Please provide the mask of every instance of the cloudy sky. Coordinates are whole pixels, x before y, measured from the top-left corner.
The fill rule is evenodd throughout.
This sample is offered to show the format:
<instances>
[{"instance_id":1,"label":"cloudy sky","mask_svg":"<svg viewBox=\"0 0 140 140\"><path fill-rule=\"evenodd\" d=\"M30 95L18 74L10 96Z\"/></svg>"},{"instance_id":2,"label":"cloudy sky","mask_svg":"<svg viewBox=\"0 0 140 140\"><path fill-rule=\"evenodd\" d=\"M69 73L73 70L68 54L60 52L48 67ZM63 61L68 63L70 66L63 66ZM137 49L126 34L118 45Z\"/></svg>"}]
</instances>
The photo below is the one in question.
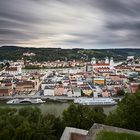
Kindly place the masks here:
<instances>
[{"instance_id":1,"label":"cloudy sky","mask_svg":"<svg viewBox=\"0 0 140 140\"><path fill-rule=\"evenodd\" d=\"M33 47L50 47L73 48L123 48L140 48L140 0L0 0L0 45L15 45Z\"/></svg>"}]
</instances>

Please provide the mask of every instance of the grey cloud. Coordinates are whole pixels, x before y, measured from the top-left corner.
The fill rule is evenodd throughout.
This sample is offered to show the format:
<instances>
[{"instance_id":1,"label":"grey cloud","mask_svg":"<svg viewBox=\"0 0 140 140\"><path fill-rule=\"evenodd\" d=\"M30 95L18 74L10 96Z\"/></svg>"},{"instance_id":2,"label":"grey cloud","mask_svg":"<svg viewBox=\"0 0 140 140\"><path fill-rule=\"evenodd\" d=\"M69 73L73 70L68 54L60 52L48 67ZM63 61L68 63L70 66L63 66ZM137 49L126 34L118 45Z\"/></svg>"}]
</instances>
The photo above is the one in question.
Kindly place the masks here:
<instances>
[{"instance_id":1,"label":"grey cloud","mask_svg":"<svg viewBox=\"0 0 140 140\"><path fill-rule=\"evenodd\" d=\"M105 12L108 12L106 13L111 14L115 16L120 16L124 15L133 16L136 14L133 6L135 6L135 2L131 4L131 0L94 0L92 1L91 1L93 5L94 5L94 4ZM137 3L136 4L137 6Z\"/></svg>"},{"instance_id":2,"label":"grey cloud","mask_svg":"<svg viewBox=\"0 0 140 140\"><path fill-rule=\"evenodd\" d=\"M140 1L138 0L82 0L20 0L0 0L0 44L23 44L30 46L31 43L39 47L45 44L45 47L50 46L58 46L59 45L64 47L71 46L78 46L84 48L93 48L97 46L104 47L122 47L139 46L140 42L139 38L140 36L139 29L140 31Z\"/></svg>"},{"instance_id":3,"label":"grey cloud","mask_svg":"<svg viewBox=\"0 0 140 140\"><path fill-rule=\"evenodd\" d=\"M132 30L139 30L140 32L140 21L131 21L127 22L123 21L125 22L110 22L107 26L107 28L114 30L125 30L123 29Z\"/></svg>"}]
</instances>

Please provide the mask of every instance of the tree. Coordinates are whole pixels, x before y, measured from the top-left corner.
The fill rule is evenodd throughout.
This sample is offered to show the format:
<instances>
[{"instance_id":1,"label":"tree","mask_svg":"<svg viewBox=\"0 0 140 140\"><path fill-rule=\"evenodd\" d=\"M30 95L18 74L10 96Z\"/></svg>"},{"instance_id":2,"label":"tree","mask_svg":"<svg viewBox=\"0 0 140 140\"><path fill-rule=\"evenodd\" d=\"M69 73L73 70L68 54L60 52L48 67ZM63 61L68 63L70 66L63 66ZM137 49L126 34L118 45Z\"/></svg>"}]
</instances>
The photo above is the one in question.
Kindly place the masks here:
<instances>
[{"instance_id":1,"label":"tree","mask_svg":"<svg viewBox=\"0 0 140 140\"><path fill-rule=\"evenodd\" d=\"M29 122L24 121L20 126L15 129L15 133L13 138L11 139L14 140L30 140L32 136L32 130L30 126Z\"/></svg>"},{"instance_id":2,"label":"tree","mask_svg":"<svg viewBox=\"0 0 140 140\"><path fill-rule=\"evenodd\" d=\"M37 125L33 134L33 140L55 140L55 135L53 135L54 131L53 129L53 125L50 120L47 119L47 116L42 116L39 121Z\"/></svg>"},{"instance_id":3,"label":"tree","mask_svg":"<svg viewBox=\"0 0 140 140\"><path fill-rule=\"evenodd\" d=\"M103 109L101 108L91 108L87 106L80 105L76 105L72 104L68 107L68 109L64 111L62 116L63 118L64 124L67 126L74 127L78 128L85 129L89 130L93 124L93 123L97 122L95 123L104 123L104 120L106 116L103 112Z\"/></svg>"},{"instance_id":4,"label":"tree","mask_svg":"<svg viewBox=\"0 0 140 140\"><path fill-rule=\"evenodd\" d=\"M28 118L28 121L32 122L30 123L34 123L38 122L39 118L40 116L41 118L42 113L41 115L41 110L39 108L35 107L34 108L30 107L24 107L26 108L21 108L19 111L19 115L25 117L27 120Z\"/></svg>"},{"instance_id":5,"label":"tree","mask_svg":"<svg viewBox=\"0 0 140 140\"><path fill-rule=\"evenodd\" d=\"M10 132L9 130L5 129L1 131L3 132L0 133L0 139L3 140L10 140L11 137Z\"/></svg>"},{"instance_id":6,"label":"tree","mask_svg":"<svg viewBox=\"0 0 140 140\"><path fill-rule=\"evenodd\" d=\"M64 124L61 118L59 117L55 117L55 116L51 114L49 114L45 115L46 118L44 119L48 120L51 124L53 124L52 128L54 131L53 130L53 135L57 137L55 138L59 140L65 128Z\"/></svg>"},{"instance_id":7,"label":"tree","mask_svg":"<svg viewBox=\"0 0 140 140\"><path fill-rule=\"evenodd\" d=\"M62 121L55 117L55 116L47 114L42 114L40 109L35 107L26 107L18 110L10 108L0 108L0 140L56 140L60 138L60 134L61 136L64 129L64 128L60 127L64 125L62 125Z\"/></svg>"},{"instance_id":8,"label":"tree","mask_svg":"<svg viewBox=\"0 0 140 140\"><path fill-rule=\"evenodd\" d=\"M117 109L111 113L109 115L106 120L106 122L107 124L119 127L127 128L130 129L140 131L140 92L138 92L134 94L126 94L125 96L122 100L118 105Z\"/></svg>"},{"instance_id":9,"label":"tree","mask_svg":"<svg viewBox=\"0 0 140 140\"><path fill-rule=\"evenodd\" d=\"M10 65L9 61L8 63L7 61L5 64L6 67L9 67Z\"/></svg>"},{"instance_id":10,"label":"tree","mask_svg":"<svg viewBox=\"0 0 140 140\"><path fill-rule=\"evenodd\" d=\"M126 92L122 89L121 89L117 91L117 96L123 96L125 93Z\"/></svg>"}]
</instances>

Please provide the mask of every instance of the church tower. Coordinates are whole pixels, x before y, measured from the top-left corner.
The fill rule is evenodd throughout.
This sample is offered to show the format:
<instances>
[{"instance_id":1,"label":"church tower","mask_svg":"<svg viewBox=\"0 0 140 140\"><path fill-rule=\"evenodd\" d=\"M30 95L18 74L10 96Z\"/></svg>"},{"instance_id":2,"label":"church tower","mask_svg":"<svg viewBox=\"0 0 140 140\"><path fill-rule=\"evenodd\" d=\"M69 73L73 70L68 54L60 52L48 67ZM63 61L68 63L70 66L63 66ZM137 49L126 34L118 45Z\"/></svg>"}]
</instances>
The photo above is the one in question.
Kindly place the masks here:
<instances>
[{"instance_id":1,"label":"church tower","mask_svg":"<svg viewBox=\"0 0 140 140\"><path fill-rule=\"evenodd\" d=\"M37 72L34 76L34 78L35 90L38 91L39 89L39 76Z\"/></svg>"},{"instance_id":2,"label":"church tower","mask_svg":"<svg viewBox=\"0 0 140 140\"><path fill-rule=\"evenodd\" d=\"M96 58L94 56L91 60L91 64L94 65L92 64L96 64Z\"/></svg>"},{"instance_id":3,"label":"church tower","mask_svg":"<svg viewBox=\"0 0 140 140\"><path fill-rule=\"evenodd\" d=\"M110 59L110 69L113 69L114 67L114 61L112 56Z\"/></svg>"},{"instance_id":4,"label":"church tower","mask_svg":"<svg viewBox=\"0 0 140 140\"><path fill-rule=\"evenodd\" d=\"M109 64L109 58L107 56L105 59L105 64Z\"/></svg>"}]
</instances>

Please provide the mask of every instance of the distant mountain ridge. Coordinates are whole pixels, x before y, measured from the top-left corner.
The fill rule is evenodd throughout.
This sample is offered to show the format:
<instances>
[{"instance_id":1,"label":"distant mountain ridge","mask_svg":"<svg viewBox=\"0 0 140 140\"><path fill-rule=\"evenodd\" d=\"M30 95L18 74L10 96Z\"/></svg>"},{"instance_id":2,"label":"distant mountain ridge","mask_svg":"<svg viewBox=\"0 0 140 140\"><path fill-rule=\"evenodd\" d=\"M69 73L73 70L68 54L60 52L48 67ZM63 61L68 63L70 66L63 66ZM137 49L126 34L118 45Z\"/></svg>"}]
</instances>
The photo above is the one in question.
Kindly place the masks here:
<instances>
[{"instance_id":1,"label":"distant mountain ridge","mask_svg":"<svg viewBox=\"0 0 140 140\"><path fill-rule=\"evenodd\" d=\"M76 48L70 49L52 48L33 48L14 46L1 46L0 49L0 60L13 60L22 59L23 57L23 53L28 52L32 52L36 54L36 56L29 58L24 57L24 59L30 59L33 61L45 61L64 60L78 60L89 61L92 57L96 57L98 59L104 59L107 55L108 57L112 57L116 60L124 60L129 55L140 56L140 49L128 48L120 49L114 48L116 49L90 49Z\"/></svg>"},{"instance_id":2,"label":"distant mountain ridge","mask_svg":"<svg viewBox=\"0 0 140 140\"><path fill-rule=\"evenodd\" d=\"M4 46L0 46L0 50L2 48L7 48L5 49L10 48L17 48L30 49L63 49L66 50L63 48L56 48L48 47L46 48L42 47L38 48L34 47L28 47L18 46L6 45L2 45ZM73 49L86 50L140 50L140 48L111 48L97 49L92 49L78 48L71 48ZM70 50L71 50L71 49L70 48Z\"/></svg>"}]
</instances>

